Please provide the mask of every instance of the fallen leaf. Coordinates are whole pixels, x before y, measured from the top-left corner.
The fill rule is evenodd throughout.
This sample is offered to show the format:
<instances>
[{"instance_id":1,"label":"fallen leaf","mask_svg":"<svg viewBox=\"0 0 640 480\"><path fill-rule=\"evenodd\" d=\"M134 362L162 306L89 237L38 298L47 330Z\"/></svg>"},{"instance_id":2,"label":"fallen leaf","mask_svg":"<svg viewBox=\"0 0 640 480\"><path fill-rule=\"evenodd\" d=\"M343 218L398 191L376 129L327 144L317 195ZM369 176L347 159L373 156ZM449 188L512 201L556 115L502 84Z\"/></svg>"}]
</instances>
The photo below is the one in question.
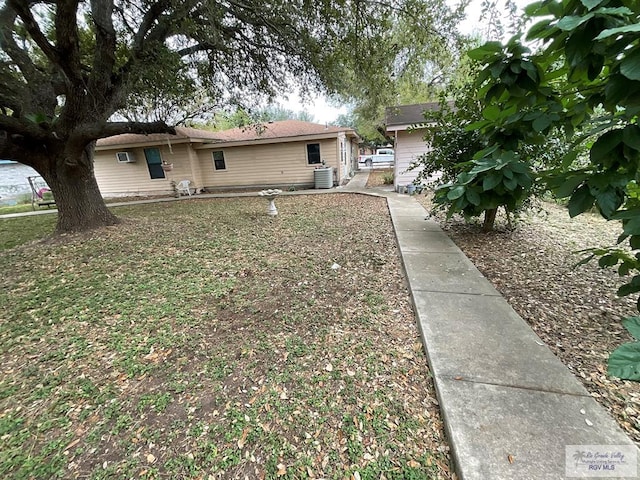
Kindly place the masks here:
<instances>
[{"instance_id":1,"label":"fallen leaf","mask_svg":"<svg viewBox=\"0 0 640 480\"><path fill-rule=\"evenodd\" d=\"M77 439L73 441L68 445L67 446L64 450L68 450L72 448L72 447L76 445L80 442L80 438Z\"/></svg>"},{"instance_id":2,"label":"fallen leaf","mask_svg":"<svg viewBox=\"0 0 640 480\"><path fill-rule=\"evenodd\" d=\"M330 363L326 365L325 368L326 371L331 372L333 371L333 367Z\"/></svg>"},{"instance_id":3,"label":"fallen leaf","mask_svg":"<svg viewBox=\"0 0 640 480\"><path fill-rule=\"evenodd\" d=\"M148 463L154 463L156 461L156 457L153 454L149 453L148 455L147 453L146 459Z\"/></svg>"},{"instance_id":4,"label":"fallen leaf","mask_svg":"<svg viewBox=\"0 0 640 480\"><path fill-rule=\"evenodd\" d=\"M286 474L286 466L283 464L281 463L277 465L278 470L277 472L277 476L282 476Z\"/></svg>"},{"instance_id":5,"label":"fallen leaf","mask_svg":"<svg viewBox=\"0 0 640 480\"><path fill-rule=\"evenodd\" d=\"M514 456L510 454L509 455L508 453L507 458L510 464L513 464L514 462Z\"/></svg>"},{"instance_id":6,"label":"fallen leaf","mask_svg":"<svg viewBox=\"0 0 640 480\"><path fill-rule=\"evenodd\" d=\"M237 441L238 448L240 449L244 448L249 429L248 427L245 427L243 430L241 438Z\"/></svg>"},{"instance_id":7,"label":"fallen leaf","mask_svg":"<svg viewBox=\"0 0 640 480\"><path fill-rule=\"evenodd\" d=\"M414 460L409 460L407 463L407 465L411 468L416 468L420 467L420 463Z\"/></svg>"},{"instance_id":8,"label":"fallen leaf","mask_svg":"<svg viewBox=\"0 0 640 480\"><path fill-rule=\"evenodd\" d=\"M456 376L455 375L454 380L461 380L464 378L461 376Z\"/></svg>"}]
</instances>

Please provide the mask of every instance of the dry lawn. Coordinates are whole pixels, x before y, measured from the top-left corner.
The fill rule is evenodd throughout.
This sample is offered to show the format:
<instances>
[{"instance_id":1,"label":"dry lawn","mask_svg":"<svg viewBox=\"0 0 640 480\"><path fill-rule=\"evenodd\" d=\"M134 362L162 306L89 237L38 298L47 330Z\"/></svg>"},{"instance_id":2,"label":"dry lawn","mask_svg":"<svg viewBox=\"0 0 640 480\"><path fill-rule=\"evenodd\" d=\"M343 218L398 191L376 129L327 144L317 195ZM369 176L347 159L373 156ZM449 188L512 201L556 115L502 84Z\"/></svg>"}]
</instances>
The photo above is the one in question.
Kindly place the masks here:
<instances>
[{"instance_id":1,"label":"dry lawn","mask_svg":"<svg viewBox=\"0 0 640 480\"><path fill-rule=\"evenodd\" d=\"M0 317L0 478L31 478L298 479L442 479L453 478L439 410L402 275L390 219L384 199L347 195L281 197L276 201L280 214L275 220L266 216L266 202L260 198L193 200L116 208L125 224L57 241L27 242L27 238L43 238L52 228L54 218L32 217L0 221L5 251L0 252L0 304L4 305Z\"/></svg>"}]
</instances>

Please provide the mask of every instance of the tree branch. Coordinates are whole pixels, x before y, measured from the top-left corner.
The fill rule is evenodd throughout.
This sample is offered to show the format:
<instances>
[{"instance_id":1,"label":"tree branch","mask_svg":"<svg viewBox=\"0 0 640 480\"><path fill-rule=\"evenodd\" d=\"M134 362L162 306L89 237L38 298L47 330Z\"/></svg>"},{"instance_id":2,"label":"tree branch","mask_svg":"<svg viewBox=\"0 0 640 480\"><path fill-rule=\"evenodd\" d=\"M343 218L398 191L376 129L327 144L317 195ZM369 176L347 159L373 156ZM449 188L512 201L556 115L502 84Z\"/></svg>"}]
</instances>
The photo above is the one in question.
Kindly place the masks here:
<instances>
[{"instance_id":1,"label":"tree branch","mask_svg":"<svg viewBox=\"0 0 640 480\"><path fill-rule=\"evenodd\" d=\"M160 17L170 6L170 2L166 0L161 0L151 6L144 16L139 28L134 37L133 46L133 53L134 57L140 56L144 49L144 44L148 33L149 33Z\"/></svg>"},{"instance_id":2,"label":"tree branch","mask_svg":"<svg viewBox=\"0 0 640 480\"><path fill-rule=\"evenodd\" d=\"M79 0L59 0L57 3L57 9L55 17L55 24L57 48L57 62L68 77L72 84L77 87L83 84L83 79L80 55L79 35L77 22L78 8Z\"/></svg>"},{"instance_id":3,"label":"tree branch","mask_svg":"<svg viewBox=\"0 0 640 480\"><path fill-rule=\"evenodd\" d=\"M0 10L0 48L7 54L20 70L25 78L33 78L38 75L38 71L27 52L18 46L13 36L13 29L17 14L8 4Z\"/></svg>"},{"instance_id":4,"label":"tree branch","mask_svg":"<svg viewBox=\"0 0 640 480\"><path fill-rule=\"evenodd\" d=\"M60 60L58 53L53 45L48 40L41 30L38 24L34 18L30 9L32 1L16 0L8 0L7 6L13 9L21 19L27 31L44 54L53 64L57 64Z\"/></svg>"},{"instance_id":5,"label":"tree branch","mask_svg":"<svg viewBox=\"0 0 640 480\"><path fill-rule=\"evenodd\" d=\"M49 132L43 129L37 124L28 120L3 114L0 114L0 132L6 132L9 134L19 134L37 141L45 141L49 139L51 135Z\"/></svg>"},{"instance_id":6,"label":"tree branch","mask_svg":"<svg viewBox=\"0 0 640 480\"><path fill-rule=\"evenodd\" d=\"M116 33L113 24L113 20L114 0L91 0L91 8L92 16L96 31L96 45L93 64L89 82L89 89L92 91L105 90L110 89L113 70L116 60L116 48L117 44Z\"/></svg>"},{"instance_id":7,"label":"tree branch","mask_svg":"<svg viewBox=\"0 0 640 480\"><path fill-rule=\"evenodd\" d=\"M161 121L151 123L145 122L109 122L105 124L98 124L82 128L79 134L84 138L91 139L104 138L122 134L142 134L144 135L158 133L163 133L176 134L175 127L168 126L165 122Z\"/></svg>"}]
</instances>

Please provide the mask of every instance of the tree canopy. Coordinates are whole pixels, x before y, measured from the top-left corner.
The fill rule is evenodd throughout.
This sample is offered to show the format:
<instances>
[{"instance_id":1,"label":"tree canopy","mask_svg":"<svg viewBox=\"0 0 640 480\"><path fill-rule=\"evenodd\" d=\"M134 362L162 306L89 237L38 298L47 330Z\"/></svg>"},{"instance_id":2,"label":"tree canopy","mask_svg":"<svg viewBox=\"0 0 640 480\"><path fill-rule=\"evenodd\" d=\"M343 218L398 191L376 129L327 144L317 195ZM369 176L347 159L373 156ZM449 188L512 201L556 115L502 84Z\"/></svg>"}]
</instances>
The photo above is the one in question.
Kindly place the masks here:
<instances>
[{"instance_id":1,"label":"tree canopy","mask_svg":"<svg viewBox=\"0 0 640 480\"><path fill-rule=\"evenodd\" d=\"M36 169L52 188L59 210L57 231L71 231L116 223L117 219L104 207L93 171L93 148L95 140L123 133L173 132L173 123L191 116L175 113L186 106L190 112L232 104L256 104L258 99L271 98L295 83L303 93L316 90L362 98L380 99L392 76L410 72L413 64L422 62L426 54L419 49L427 38L441 38L438 54L442 56L455 25L444 0L391 0L387 2L366 2L355 0L291 1L179 0L5 0L0 3L0 158L17 160ZM412 30L417 37L409 43Z\"/></svg>"}]
</instances>

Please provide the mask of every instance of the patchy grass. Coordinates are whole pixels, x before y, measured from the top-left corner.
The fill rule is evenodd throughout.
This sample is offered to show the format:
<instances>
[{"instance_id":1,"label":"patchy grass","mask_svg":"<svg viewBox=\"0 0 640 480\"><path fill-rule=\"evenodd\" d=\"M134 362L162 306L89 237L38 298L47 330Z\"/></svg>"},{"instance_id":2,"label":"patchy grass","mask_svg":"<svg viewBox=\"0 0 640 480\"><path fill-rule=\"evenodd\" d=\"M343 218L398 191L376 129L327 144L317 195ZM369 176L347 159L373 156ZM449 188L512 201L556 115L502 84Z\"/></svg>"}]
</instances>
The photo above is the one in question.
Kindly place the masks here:
<instances>
[{"instance_id":1,"label":"patchy grass","mask_svg":"<svg viewBox=\"0 0 640 480\"><path fill-rule=\"evenodd\" d=\"M57 219L57 215L52 213L44 215L35 215L27 217L8 218L0 219L0 251L12 248L35 240L39 240L51 234L54 230Z\"/></svg>"},{"instance_id":2,"label":"patchy grass","mask_svg":"<svg viewBox=\"0 0 640 480\"><path fill-rule=\"evenodd\" d=\"M404 285L387 208L382 199L344 195L289 196L277 200L280 215L274 220L265 215L266 201L258 198L199 200L121 207L116 210L126 223L57 241L21 243L49 234L56 216L38 216L0 221L4 251L0 253L0 302L4 307L0 323L0 439L0 475L4 478L322 478L403 479L451 478L448 451L433 388Z\"/></svg>"},{"instance_id":3,"label":"patchy grass","mask_svg":"<svg viewBox=\"0 0 640 480\"><path fill-rule=\"evenodd\" d=\"M21 213L33 211L31 203L20 203L15 205L4 205L0 206L0 215L10 214L15 213Z\"/></svg>"}]
</instances>

